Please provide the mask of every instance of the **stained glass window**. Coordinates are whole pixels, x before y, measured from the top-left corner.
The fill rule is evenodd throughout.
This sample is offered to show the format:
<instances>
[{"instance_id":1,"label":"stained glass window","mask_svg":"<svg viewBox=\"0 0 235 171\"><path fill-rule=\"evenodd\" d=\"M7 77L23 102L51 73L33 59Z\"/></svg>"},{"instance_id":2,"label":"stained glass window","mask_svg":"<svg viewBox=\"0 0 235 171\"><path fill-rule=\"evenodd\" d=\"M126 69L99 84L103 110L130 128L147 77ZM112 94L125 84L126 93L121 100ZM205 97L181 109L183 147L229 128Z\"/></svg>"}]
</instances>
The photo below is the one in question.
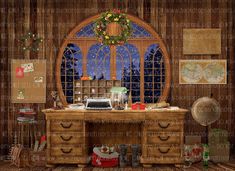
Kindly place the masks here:
<instances>
[{"instance_id":1,"label":"stained glass window","mask_svg":"<svg viewBox=\"0 0 235 171\"><path fill-rule=\"evenodd\" d=\"M146 53L145 54L144 59L145 57L144 64L144 82L145 80L144 87L144 102L147 103L153 103L157 102L161 94L165 80L165 72L163 56L160 48L158 44L153 44L149 46Z\"/></svg>"},{"instance_id":2,"label":"stained glass window","mask_svg":"<svg viewBox=\"0 0 235 171\"><path fill-rule=\"evenodd\" d=\"M109 46L105 46L97 43L97 44L91 46L88 52L87 59L87 74L92 77L93 80L97 79L98 80L104 79L106 80L110 80L110 48Z\"/></svg>"},{"instance_id":3,"label":"stained glass window","mask_svg":"<svg viewBox=\"0 0 235 171\"><path fill-rule=\"evenodd\" d=\"M82 75L82 55L81 50L76 44L70 43L69 43L65 49L63 54L61 66L61 78L62 88L65 95L68 103L73 103L73 92L74 82L75 80L79 80Z\"/></svg>"},{"instance_id":4,"label":"stained glass window","mask_svg":"<svg viewBox=\"0 0 235 171\"><path fill-rule=\"evenodd\" d=\"M123 86L127 88L131 93L132 97L132 102L135 102L140 101L140 58L138 50L134 45L130 44L126 44L122 46L117 46L116 66L116 76L118 80L122 80L122 82Z\"/></svg>"}]
</instances>

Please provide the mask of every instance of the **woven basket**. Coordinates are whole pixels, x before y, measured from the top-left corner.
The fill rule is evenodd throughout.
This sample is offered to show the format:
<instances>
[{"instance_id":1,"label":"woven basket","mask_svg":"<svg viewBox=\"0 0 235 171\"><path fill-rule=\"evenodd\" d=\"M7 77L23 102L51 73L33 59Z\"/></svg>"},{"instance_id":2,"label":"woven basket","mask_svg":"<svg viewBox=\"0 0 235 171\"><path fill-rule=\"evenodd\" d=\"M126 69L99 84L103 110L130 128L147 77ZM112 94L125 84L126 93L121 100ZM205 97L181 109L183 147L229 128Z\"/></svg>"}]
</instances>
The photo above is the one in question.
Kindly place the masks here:
<instances>
[{"instance_id":1,"label":"woven basket","mask_svg":"<svg viewBox=\"0 0 235 171\"><path fill-rule=\"evenodd\" d=\"M115 22L112 22L108 24L106 30L107 34L110 36L117 36L121 35L121 28L120 24L119 24Z\"/></svg>"}]
</instances>

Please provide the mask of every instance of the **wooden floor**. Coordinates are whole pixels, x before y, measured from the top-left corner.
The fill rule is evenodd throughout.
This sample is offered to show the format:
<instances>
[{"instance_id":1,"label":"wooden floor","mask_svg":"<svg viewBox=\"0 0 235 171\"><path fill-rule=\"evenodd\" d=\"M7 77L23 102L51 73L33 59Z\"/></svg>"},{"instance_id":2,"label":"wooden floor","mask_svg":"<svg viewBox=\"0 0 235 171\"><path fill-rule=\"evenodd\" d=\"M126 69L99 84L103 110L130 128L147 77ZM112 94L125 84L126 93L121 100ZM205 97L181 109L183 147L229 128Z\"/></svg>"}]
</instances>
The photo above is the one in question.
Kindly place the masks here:
<instances>
[{"instance_id":1,"label":"wooden floor","mask_svg":"<svg viewBox=\"0 0 235 171\"><path fill-rule=\"evenodd\" d=\"M152 168L141 168L143 167L135 168L128 167L126 168L105 168L107 169L99 168L94 168L90 167L84 168L77 168L76 166L66 165L60 165L54 168L37 167L31 168L30 167L26 168L18 168L14 166L10 165L10 163L8 162L0 162L0 171L178 171L182 170L187 171L201 171L205 170L212 171L235 171L235 162L224 163L220 164L216 164L210 163L208 169L203 168L202 163L195 164L193 165L189 168L177 168L173 166L168 166L164 165L160 166L155 166Z\"/></svg>"}]
</instances>

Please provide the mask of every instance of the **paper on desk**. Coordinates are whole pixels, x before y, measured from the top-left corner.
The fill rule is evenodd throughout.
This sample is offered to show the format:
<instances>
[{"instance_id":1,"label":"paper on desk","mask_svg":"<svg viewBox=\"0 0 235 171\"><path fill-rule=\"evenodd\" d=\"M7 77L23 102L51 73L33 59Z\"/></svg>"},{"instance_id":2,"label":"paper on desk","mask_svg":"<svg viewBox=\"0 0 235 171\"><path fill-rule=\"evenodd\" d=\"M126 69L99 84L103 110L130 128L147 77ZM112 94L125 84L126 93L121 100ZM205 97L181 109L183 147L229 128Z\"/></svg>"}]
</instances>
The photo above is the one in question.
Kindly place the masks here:
<instances>
[{"instance_id":1,"label":"paper on desk","mask_svg":"<svg viewBox=\"0 0 235 171\"><path fill-rule=\"evenodd\" d=\"M171 107L163 108L155 108L152 110L177 110L181 109L177 106L169 106Z\"/></svg>"}]
</instances>

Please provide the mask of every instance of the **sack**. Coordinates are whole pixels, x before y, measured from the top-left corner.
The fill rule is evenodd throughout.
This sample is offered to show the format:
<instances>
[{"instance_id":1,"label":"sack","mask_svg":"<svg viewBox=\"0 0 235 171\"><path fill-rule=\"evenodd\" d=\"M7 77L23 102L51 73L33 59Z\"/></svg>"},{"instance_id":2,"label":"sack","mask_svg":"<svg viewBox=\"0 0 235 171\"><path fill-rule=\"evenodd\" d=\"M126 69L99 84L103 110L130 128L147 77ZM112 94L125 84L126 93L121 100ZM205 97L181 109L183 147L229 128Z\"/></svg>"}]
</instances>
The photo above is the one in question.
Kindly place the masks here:
<instances>
[{"instance_id":1,"label":"sack","mask_svg":"<svg viewBox=\"0 0 235 171\"><path fill-rule=\"evenodd\" d=\"M118 164L118 158L119 154L116 152L114 152L110 154L102 153L100 150L100 148L96 147L93 149L92 160L92 165L98 167L116 167Z\"/></svg>"},{"instance_id":2,"label":"sack","mask_svg":"<svg viewBox=\"0 0 235 171\"><path fill-rule=\"evenodd\" d=\"M184 155L185 161L190 162L192 163L201 161L202 157L203 148L202 147L200 144L195 144L193 145L184 145Z\"/></svg>"}]
</instances>

